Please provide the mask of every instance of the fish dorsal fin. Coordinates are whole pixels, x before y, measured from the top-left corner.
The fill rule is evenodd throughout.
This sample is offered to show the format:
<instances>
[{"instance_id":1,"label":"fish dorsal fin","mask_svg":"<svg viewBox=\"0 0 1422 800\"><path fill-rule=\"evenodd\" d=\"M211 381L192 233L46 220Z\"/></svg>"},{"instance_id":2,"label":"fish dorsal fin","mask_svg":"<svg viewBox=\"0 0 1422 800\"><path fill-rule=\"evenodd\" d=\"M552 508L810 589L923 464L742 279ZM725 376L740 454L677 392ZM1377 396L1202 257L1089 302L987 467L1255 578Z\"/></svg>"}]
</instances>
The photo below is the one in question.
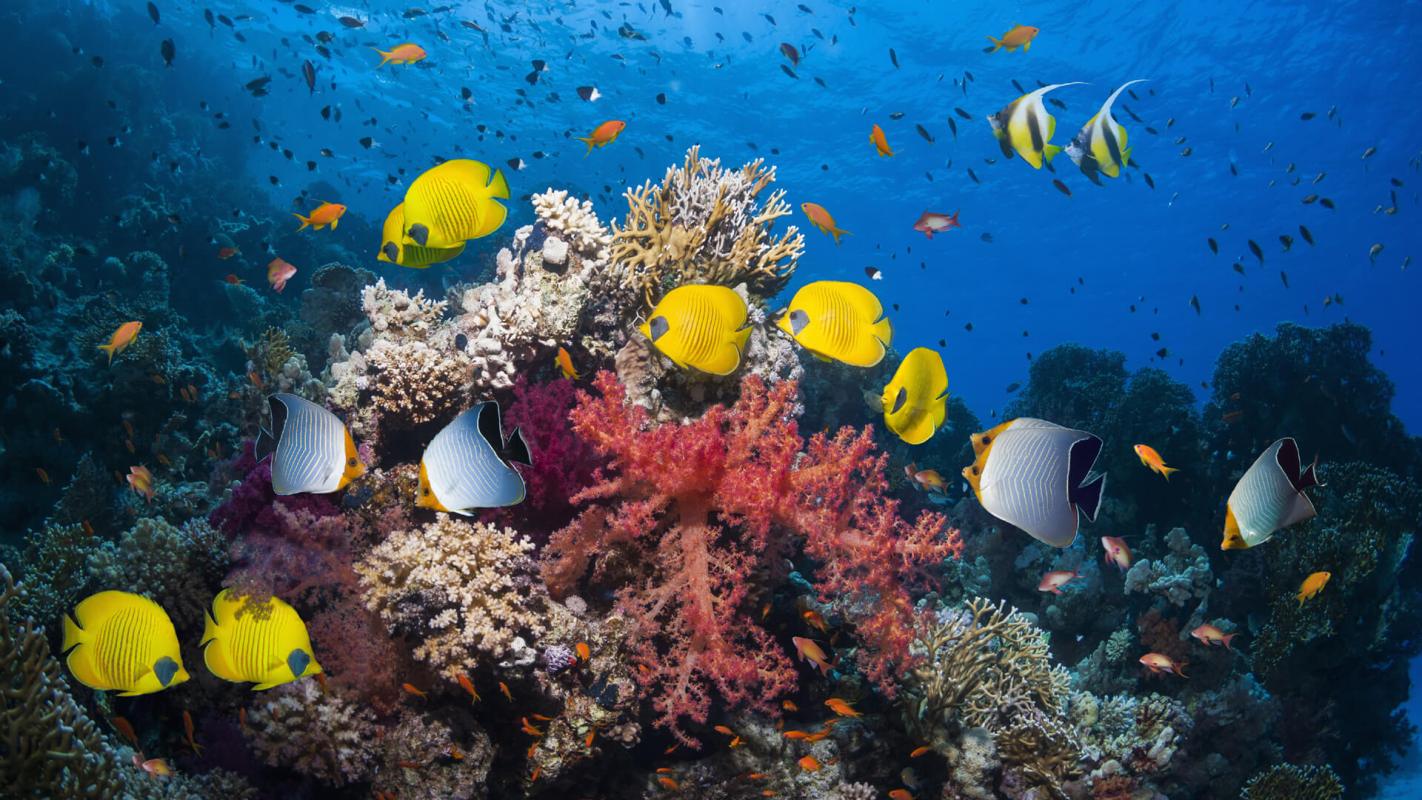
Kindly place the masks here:
<instances>
[{"instance_id":1,"label":"fish dorsal fin","mask_svg":"<svg viewBox=\"0 0 1422 800\"><path fill-rule=\"evenodd\" d=\"M504 448L500 408L496 401L485 401L480 404L477 414L477 426L480 436L486 440L495 452L501 452Z\"/></svg>"},{"instance_id":2,"label":"fish dorsal fin","mask_svg":"<svg viewBox=\"0 0 1422 800\"><path fill-rule=\"evenodd\" d=\"M1149 79L1134 79L1123 84L1119 87L1106 99L1097 115L1099 117L1104 117L1103 121L1109 124L1111 117L1110 113L1114 103L1121 93L1134 84L1147 81Z\"/></svg>"},{"instance_id":3,"label":"fish dorsal fin","mask_svg":"<svg viewBox=\"0 0 1422 800\"><path fill-rule=\"evenodd\" d=\"M1295 491L1300 492L1306 487L1302 485L1302 469L1301 456L1296 442L1292 437L1287 437L1278 441L1275 446L1275 461Z\"/></svg>"},{"instance_id":4,"label":"fish dorsal fin","mask_svg":"<svg viewBox=\"0 0 1422 800\"><path fill-rule=\"evenodd\" d=\"M520 428L516 427L505 442L500 454L506 461L525 465L532 466L531 454Z\"/></svg>"}]
</instances>

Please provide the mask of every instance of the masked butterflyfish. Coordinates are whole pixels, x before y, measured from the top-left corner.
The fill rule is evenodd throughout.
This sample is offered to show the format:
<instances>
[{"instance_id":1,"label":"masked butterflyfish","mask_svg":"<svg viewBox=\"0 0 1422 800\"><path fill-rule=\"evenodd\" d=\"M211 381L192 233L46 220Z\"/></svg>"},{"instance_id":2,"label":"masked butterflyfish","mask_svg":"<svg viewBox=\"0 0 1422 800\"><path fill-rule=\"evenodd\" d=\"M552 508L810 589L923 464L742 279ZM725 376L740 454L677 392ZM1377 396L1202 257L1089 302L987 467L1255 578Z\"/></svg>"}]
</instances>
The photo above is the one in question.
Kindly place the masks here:
<instances>
[{"instance_id":1,"label":"masked butterflyfish","mask_svg":"<svg viewBox=\"0 0 1422 800\"><path fill-rule=\"evenodd\" d=\"M778 320L778 327L821 360L834 360L860 367L872 367L881 361L892 337L892 329L878 298L867 289L854 283L831 281L817 281L806 285L796 292L785 311Z\"/></svg>"},{"instance_id":2,"label":"masked butterflyfish","mask_svg":"<svg viewBox=\"0 0 1422 800\"><path fill-rule=\"evenodd\" d=\"M182 664L177 635L172 621L161 606L145 597L121 591L102 591L84 599L63 620L62 652L66 652L66 663L71 674L82 684L96 690L118 690L121 696L150 694L187 681L190 676Z\"/></svg>"},{"instance_id":3,"label":"masked butterflyfish","mask_svg":"<svg viewBox=\"0 0 1422 800\"><path fill-rule=\"evenodd\" d=\"M919 347L909 352L900 364L892 379L884 388L881 398L886 426L907 443L913 445L921 444L929 440L943 423L946 417L946 400L948 392L948 379L942 358L935 350Z\"/></svg>"},{"instance_id":4,"label":"masked butterflyfish","mask_svg":"<svg viewBox=\"0 0 1422 800\"><path fill-rule=\"evenodd\" d=\"M503 437L499 403L487 401L477 404L459 415L433 438L421 458L417 506L469 516L473 509L503 507L521 503L525 496L525 484L514 464L532 465L531 456L520 430L516 428L507 438Z\"/></svg>"},{"instance_id":5,"label":"masked butterflyfish","mask_svg":"<svg viewBox=\"0 0 1422 800\"><path fill-rule=\"evenodd\" d=\"M214 598L210 611L205 617L204 631L200 642L206 667L214 676L231 682L254 683L253 691L264 690L308 676L322 673L322 668L315 658L306 626L296 610L279 598L269 597L265 603L258 603L227 588Z\"/></svg>"},{"instance_id":6,"label":"masked butterflyfish","mask_svg":"<svg viewBox=\"0 0 1422 800\"><path fill-rule=\"evenodd\" d=\"M507 215L507 207L498 200L510 199L509 187L501 172L481 162L465 159L457 159L444 162L424 172L412 182L404 197L405 240L423 247L441 249L452 248L466 241L489 235L501 226Z\"/></svg>"},{"instance_id":7,"label":"masked butterflyfish","mask_svg":"<svg viewBox=\"0 0 1422 800\"><path fill-rule=\"evenodd\" d=\"M255 444L255 457L259 461L271 455L272 486L276 495L337 492L365 472L365 466L358 457L353 439L344 423L324 407L293 394L279 393L268 398L271 415L271 427L260 431Z\"/></svg>"},{"instance_id":8,"label":"masked butterflyfish","mask_svg":"<svg viewBox=\"0 0 1422 800\"><path fill-rule=\"evenodd\" d=\"M422 246L404 241L404 206L403 201L391 210L384 221L381 238L381 246L377 256L378 260L410 268L421 269L453 259L462 253L466 244L462 242L451 248L440 249Z\"/></svg>"},{"instance_id":9,"label":"masked butterflyfish","mask_svg":"<svg viewBox=\"0 0 1422 800\"><path fill-rule=\"evenodd\" d=\"M667 293L656 305L638 329L664 355L681 368L691 368L714 375L728 375L739 367L751 330L747 324L748 308L745 300L731 288L714 285L689 285L678 287Z\"/></svg>"},{"instance_id":10,"label":"masked butterflyfish","mask_svg":"<svg viewBox=\"0 0 1422 800\"><path fill-rule=\"evenodd\" d=\"M1144 82L1144 78L1127 82L1113 92L1098 111L1083 127L1066 147L1067 154L1089 179L1100 184L1099 173L1111 178L1118 178L1121 170L1129 163L1131 151L1127 144L1127 133L1123 126L1112 117L1111 109L1118 96L1132 84Z\"/></svg>"},{"instance_id":11,"label":"masked butterflyfish","mask_svg":"<svg viewBox=\"0 0 1422 800\"><path fill-rule=\"evenodd\" d=\"M1246 549L1266 542L1279 530L1314 517L1316 512L1312 502L1304 493L1307 488L1320 485L1316 475L1316 463L1302 469L1300 451L1294 439L1284 438L1275 442L1258 457L1237 483L1228 500L1223 540L1221 546L1223 550Z\"/></svg>"},{"instance_id":12,"label":"masked butterflyfish","mask_svg":"<svg viewBox=\"0 0 1422 800\"><path fill-rule=\"evenodd\" d=\"M1021 529L1045 544L1060 548L1068 547L1077 535L1079 511L1094 522L1102 497L1106 476L1090 474L1102 447L1102 440L1092 434L1038 419L1024 417L1007 421L986 432L974 434L971 440L977 458L963 473L983 507L994 516Z\"/></svg>"},{"instance_id":13,"label":"masked butterflyfish","mask_svg":"<svg viewBox=\"0 0 1422 800\"><path fill-rule=\"evenodd\" d=\"M1011 158L1014 151L1035 169L1040 169L1044 160L1051 161L1062 148L1049 143L1055 131L1055 118L1046 110L1043 99L1046 94L1056 89L1082 83L1071 82L1046 86L1021 96L988 119L1005 157Z\"/></svg>"}]
</instances>

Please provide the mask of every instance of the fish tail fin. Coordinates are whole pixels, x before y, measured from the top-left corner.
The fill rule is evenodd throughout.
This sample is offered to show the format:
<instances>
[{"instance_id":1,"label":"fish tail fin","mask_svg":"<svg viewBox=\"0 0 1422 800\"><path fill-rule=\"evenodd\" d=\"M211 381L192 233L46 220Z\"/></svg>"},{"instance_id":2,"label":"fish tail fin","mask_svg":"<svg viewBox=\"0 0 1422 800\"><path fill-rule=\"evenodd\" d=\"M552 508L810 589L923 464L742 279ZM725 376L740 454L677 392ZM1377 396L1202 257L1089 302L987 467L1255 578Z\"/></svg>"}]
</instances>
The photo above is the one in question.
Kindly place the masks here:
<instances>
[{"instance_id":1,"label":"fish tail fin","mask_svg":"<svg viewBox=\"0 0 1422 800\"><path fill-rule=\"evenodd\" d=\"M1180 469L1162 465L1161 470L1162 474L1168 482L1171 474L1179 471Z\"/></svg>"},{"instance_id":2,"label":"fish tail fin","mask_svg":"<svg viewBox=\"0 0 1422 800\"><path fill-rule=\"evenodd\" d=\"M1225 634L1222 638L1222 642L1224 646L1228 649L1232 650L1231 641L1238 635L1237 631L1236 633Z\"/></svg>"},{"instance_id":3,"label":"fish tail fin","mask_svg":"<svg viewBox=\"0 0 1422 800\"><path fill-rule=\"evenodd\" d=\"M1003 47L1002 42L997 38L990 36L985 37L994 44L993 48L987 48L987 52L991 53L995 52Z\"/></svg>"},{"instance_id":4,"label":"fish tail fin","mask_svg":"<svg viewBox=\"0 0 1422 800\"><path fill-rule=\"evenodd\" d=\"M526 466L532 466L531 454L528 445L521 432L520 428L516 427L504 443L502 454L505 460L522 464Z\"/></svg>"},{"instance_id":5,"label":"fish tail fin","mask_svg":"<svg viewBox=\"0 0 1422 800\"><path fill-rule=\"evenodd\" d=\"M117 346L111 344L98 345L98 349L107 353L108 359L110 366Z\"/></svg>"},{"instance_id":6,"label":"fish tail fin","mask_svg":"<svg viewBox=\"0 0 1422 800\"><path fill-rule=\"evenodd\" d=\"M1323 486L1324 484L1318 479L1316 470L1318 463L1318 456L1316 455L1312 463L1301 474L1299 480L1299 491L1315 486Z\"/></svg>"},{"instance_id":7,"label":"fish tail fin","mask_svg":"<svg viewBox=\"0 0 1422 800\"><path fill-rule=\"evenodd\" d=\"M377 65L377 69L390 62L393 57L392 53L380 50L379 48L370 48L382 56L382 61Z\"/></svg>"},{"instance_id":8,"label":"fish tail fin","mask_svg":"<svg viewBox=\"0 0 1422 800\"><path fill-rule=\"evenodd\" d=\"M1051 162L1055 156L1062 152L1063 148L1056 145L1048 144L1044 146L1043 157L1046 162Z\"/></svg>"},{"instance_id":9,"label":"fish tail fin","mask_svg":"<svg viewBox=\"0 0 1422 800\"><path fill-rule=\"evenodd\" d=\"M501 170L494 170L493 175L489 183L490 196L499 198L508 199L510 196L510 190L506 179Z\"/></svg>"},{"instance_id":10,"label":"fish tail fin","mask_svg":"<svg viewBox=\"0 0 1422 800\"><path fill-rule=\"evenodd\" d=\"M594 147L594 141L592 137L577 137L579 141L584 142L587 146L587 150L585 154L585 158L589 155Z\"/></svg>"},{"instance_id":11,"label":"fish tail fin","mask_svg":"<svg viewBox=\"0 0 1422 800\"><path fill-rule=\"evenodd\" d=\"M1091 522L1095 522L1103 496L1106 476L1102 474L1078 487L1073 494L1072 500Z\"/></svg>"},{"instance_id":12,"label":"fish tail fin","mask_svg":"<svg viewBox=\"0 0 1422 800\"><path fill-rule=\"evenodd\" d=\"M303 222L297 231L303 230L312 224L310 218L294 213L292 215Z\"/></svg>"},{"instance_id":13,"label":"fish tail fin","mask_svg":"<svg viewBox=\"0 0 1422 800\"><path fill-rule=\"evenodd\" d=\"M837 246L840 244L840 237L843 236L851 235L850 231L831 226L829 232Z\"/></svg>"},{"instance_id":14,"label":"fish tail fin","mask_svg":"<svg viewBox=\"0 0 1422 800\"><path fill-rule=\"evenodd\" d=\"M1183 666L1176 664L1174 672L1180 677L1188 679L1190 677L1183 672Z\"/></svg>"},{"instance_id":15,"label":"fish tail fin","mask_svg":"<svg viewBox=\"0 0 1422 800\"><path fill-rule=\"evenodd\" d=\"M92 637L79 626L69 613L65 613L62 622L63 631L61 652L69 651L73 648L90 640Z\"/></svg>"}]
</instances>

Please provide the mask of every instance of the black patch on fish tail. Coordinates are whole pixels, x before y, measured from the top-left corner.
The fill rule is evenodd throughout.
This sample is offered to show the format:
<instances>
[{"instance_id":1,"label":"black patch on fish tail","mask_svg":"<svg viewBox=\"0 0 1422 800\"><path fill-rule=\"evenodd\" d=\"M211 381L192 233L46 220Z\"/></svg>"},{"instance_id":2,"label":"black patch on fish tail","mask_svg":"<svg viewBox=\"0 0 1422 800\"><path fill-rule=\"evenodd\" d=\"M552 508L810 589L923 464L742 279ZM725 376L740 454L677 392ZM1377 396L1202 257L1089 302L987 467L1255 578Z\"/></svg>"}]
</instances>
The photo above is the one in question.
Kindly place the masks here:
<instances>
[{"instance_id":1,"label":"black patch on fish tail","mask_svg":"<svg viewBox=\"0 0 1422 800\"><path fill-rule=\"evenodd\" d=\"M429 235L429 231L428 227L420 223L412 224L406 234L420 246L427 246Z\"/></svg>"},{"instance_id":2,"label":"black patch on fish tail","mask_svg":"<svg viewBox=\"0 0 1422 800\"><path fill-rule=\"evenodd\" d=\"M505 442L500 454L505 461L532 467L533 463L529 448L519 428L515 429Z\"/></svg>"},{"instance_id":3,"label":"black patch on fish tail","mask_svg":"<svg viewBox=\"0 0 1422 800\"><path fill-rule=\"evenodd\" d=\"M1101 475L1088 482L1087 480L1103 446L1102 440L1098 437L1089 434L1071 445L1068 457L1068 500L1086 515L1089 520L1095 520L1102 498L1106 476Z\"/></svg>"},{"instance_id":4,"label":"black patch on fish tail","mask_svg":"<svg viewBox=\"0 0 1422 800\"><path fill-rule=\"evenodd\" d=\"M1309 487L1321 485L1317 478L1316 471L1317 459L1306 469L1302 468L1301 455L1295 439L1287 437L1282 440L1276 456L1276 461L1285 474L1295 491L1302 492Z\"/></svg>"},{"instance_id":5,"label":"black patch on fish tail","mask_svg":"<svg viewBox=\"0 0 1422 800\"><path fill-rule=\"evenodd\" d=\"M382 251L390 261L397 262L399 254L399 245L392 241L390 242L386 242L382 247Z\"/></svg>"}]
</instances>

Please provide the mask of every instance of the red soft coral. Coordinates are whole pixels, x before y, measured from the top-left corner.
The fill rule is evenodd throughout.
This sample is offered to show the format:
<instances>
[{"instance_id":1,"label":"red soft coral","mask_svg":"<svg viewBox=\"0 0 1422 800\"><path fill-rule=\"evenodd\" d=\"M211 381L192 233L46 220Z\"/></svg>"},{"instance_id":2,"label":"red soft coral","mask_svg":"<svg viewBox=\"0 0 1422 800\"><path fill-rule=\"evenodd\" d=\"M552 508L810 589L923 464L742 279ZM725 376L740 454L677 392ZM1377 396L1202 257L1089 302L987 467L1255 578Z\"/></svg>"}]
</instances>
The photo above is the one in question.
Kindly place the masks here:
<instances>
[{"instance_id":1,"label":"red soft coral","mask_svg":"<svg viewBox=\"0 0 1422 800\"><path fill-rule=\"evenodd\" d=\"M618 605L634 621L633 644L644 696L651 698L661 724L690 746L697 743L683 729L683 721L704 722L709 714L712 687L728 705L775 713L775 700L795 687L795 671L787 655L751 616L756 597L780 577L798 541L819 565L821 594L841 598L864 643L858 661L885 691L893 691L892 676L908 657L912 605L908 591L921 567L961 554L961 543L939 515L927 514L912 528L897 518L897 504L884 498L884 456L874 456L870 433L845 430L832 438L817 435L806 450L794 420L795 384L786 382L769 389L758 378L747 378L734 408L714 407L696 422L652 426L645 409L625 402L625 390L610 373L601 373L594 384L601 396L582 393L571 417L575 431L612 463L595 485L573 497L575 502L594 504L550 540L543 572L554 595L568 594L590 573L594 581L616 584Z\"/></svg>"}]
</instances>

